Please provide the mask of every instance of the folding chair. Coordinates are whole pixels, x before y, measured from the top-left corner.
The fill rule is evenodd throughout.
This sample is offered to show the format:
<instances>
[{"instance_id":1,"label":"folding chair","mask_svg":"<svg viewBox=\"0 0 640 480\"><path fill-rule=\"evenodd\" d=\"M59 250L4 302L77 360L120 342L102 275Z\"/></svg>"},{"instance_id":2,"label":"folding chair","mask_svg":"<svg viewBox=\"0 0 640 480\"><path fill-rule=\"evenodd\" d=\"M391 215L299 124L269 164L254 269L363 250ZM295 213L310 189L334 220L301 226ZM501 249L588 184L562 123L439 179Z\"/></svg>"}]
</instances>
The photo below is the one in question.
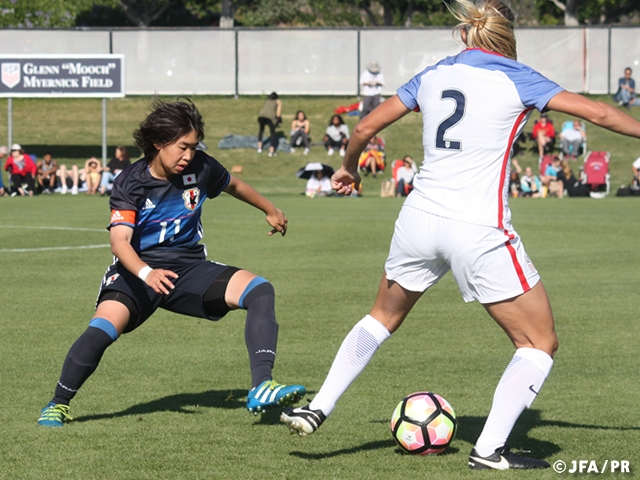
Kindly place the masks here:
<instances>
[{"instance_id":1,"label":"folding chair","mask_svg":"<svg viewBox=\"0 0 640 480\"><path fill-rule=\"evenodd\" d=\"M603 198L610 193L610 176L609 171L610 153L602 151L592 152L587 153L585 157L584 164L581 174L581 183L588 185L591 190L590 195L593 198Z\"/></svg>"}]
</instances>

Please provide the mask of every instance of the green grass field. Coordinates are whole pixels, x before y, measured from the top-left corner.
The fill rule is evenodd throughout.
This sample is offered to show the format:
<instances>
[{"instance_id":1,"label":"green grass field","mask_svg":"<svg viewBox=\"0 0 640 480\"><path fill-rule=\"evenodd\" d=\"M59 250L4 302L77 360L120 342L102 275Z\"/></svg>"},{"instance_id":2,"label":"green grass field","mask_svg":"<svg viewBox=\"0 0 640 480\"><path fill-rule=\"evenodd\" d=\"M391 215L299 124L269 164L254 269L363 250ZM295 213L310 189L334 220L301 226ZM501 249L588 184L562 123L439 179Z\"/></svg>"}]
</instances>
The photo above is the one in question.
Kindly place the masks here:
<instances>
[{"instance_id":1,"label":"green grass field","mask_svg":"<svg viewBox=\"0 0 640 480\"><path fill-rule=\"evenodd\" d=\"M250 379L243 332L244 312L233 312L216 324L160 311L142 327L109 347L100 366L73 401L71 412L76 420L59 430L37 427L38 412L50 399L67 349L87 326L101 277L111 260L105 227L109 219L108 198L79 195L0 198L0 255L2 282L0 326L2 425L0 439L0 479L198 479L333 478L337 479L464 478L556 478L556 472L470 472L466 459L487 415L495 386L514 349L479 304L464 304L450 274L424 296L398 332L380 349L367 369L342 398L333 416L316 434L305 439L290 435L274 410L256 418L243 408ZM639 199L610 197L603 199L518 199L511 201L515 226L545 283L554 309L560 346L553 371L533 407L521 416L509 444L550 461L595 460L628 460L633 472L639 465L640 424L638 417L639 376L637 358L640 330L637 319ZM343 338L372 305L401 199L379 199L379 180L365 179L363 198L307 199L300 195L304 185L293 173L307 161L324 161L337 167L340 158L328 157L317 148L308 156L283 154L271 159L251 151L219 151L214 147L224 133L254 134L261 99L196 98L205 116L210 152L228 166L244 165L244 177L283 209L291 221L287 237L267 237L268 227L261 213L225 195L204 206L203 224L210 258L249 269L268 278L275 285L280 332L275 377L280 382L300 382L316 393ZM26 146L51 147L63 162L83 161L88 152L100 153L100 102L91 100L14 100L14 140ZM448 453L434 458L402 455L392 441L388 423L394 407L408 392L434 390L452 403L460 424L457 438ZM589 126L591 148L612 151L612 184L628 183L638 143ZM130 144L130 132L146 113L148 97L109 101L110 122L109 145ZM421 158L419 116L409 116L384 134L391 159L409 153ZM300 106L309 112L314 130L320 132L332 109L353 99L327 98L285 98L285 123ZM536 161L527 151L520 164Z\"/></svg>"}]
</instances>

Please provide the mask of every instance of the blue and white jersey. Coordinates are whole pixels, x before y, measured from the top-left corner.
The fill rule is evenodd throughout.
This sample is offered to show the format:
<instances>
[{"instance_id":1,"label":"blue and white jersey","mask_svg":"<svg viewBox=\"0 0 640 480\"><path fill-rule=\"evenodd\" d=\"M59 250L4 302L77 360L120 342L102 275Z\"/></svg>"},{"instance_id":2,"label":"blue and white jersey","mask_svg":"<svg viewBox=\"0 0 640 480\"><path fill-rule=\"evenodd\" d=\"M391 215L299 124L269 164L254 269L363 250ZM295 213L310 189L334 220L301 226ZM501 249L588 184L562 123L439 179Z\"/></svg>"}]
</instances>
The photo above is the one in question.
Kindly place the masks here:
<instances>
[{"instance_id":1,"label":"blue and white jersey","mask_svg":"<svg viewBox=\"0 0 640 480\"><path fill-rule=\"evenodd\" d=\"M181 174L175 175L167 180L157 179L151 175L146 160L142 159L124 170L115 180L110 200L111 216L110 226L123 225L129 226L134 230L131 244L140 257L152 266L165 267L170 264L205 259L204 246L198 243L203 237L201 218L201 209L205 199L217 197L228 184L231 178L229 173L218 161L201 151L196 151L194 158Z\"/></svg>"},{"instance_id":2,"label":"blue and white jersey","mask_svg":"<svg viewBox=\"0 0 640 480\"><path fill-rule=\"evenodd\" d=\"M470 223L491 226L510 230L510 212L507 202L512 145L524 127L533 109L543 110L551 99L564 89L524 64L497 54L477 49L468 49L423 70L397 91L398 96L407 108L421 110L423 118L424 161L414 181L414 189L404 204L438 215Z\"/></svg>"}]
</instances>

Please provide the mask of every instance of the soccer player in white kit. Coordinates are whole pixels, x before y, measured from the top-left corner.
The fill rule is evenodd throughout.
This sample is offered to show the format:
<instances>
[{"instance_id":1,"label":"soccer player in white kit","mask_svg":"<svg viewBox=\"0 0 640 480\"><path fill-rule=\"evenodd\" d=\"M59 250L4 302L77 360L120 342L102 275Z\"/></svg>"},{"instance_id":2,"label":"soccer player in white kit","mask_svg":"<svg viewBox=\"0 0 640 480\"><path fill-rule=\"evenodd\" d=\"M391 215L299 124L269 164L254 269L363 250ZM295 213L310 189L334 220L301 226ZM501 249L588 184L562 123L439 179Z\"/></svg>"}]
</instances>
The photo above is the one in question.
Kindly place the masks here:
<instances>
[{"instance_id":1,"label":"soccer player in white kit","mask_svg":"<svg viewBox=\"0 0 640 480\"><path fill-rule=\"evenodd\" d=\"M511 452L505 442L522 411L531 405L549 373L558 344L553 317L546 291L516 232L512 229L507 201L511 148L534 108L540 111L553 110L576 116L613 131L640 138L640 123L613 107L566 91L534 70L516 61L516 45L513 29L514 13L502 0L457 0L451 10L460 22L455 28L467 50L423 70L356 126L341 167L332 178L333 187L339 194L349 194L360 181L357 171L357 158L372 136L412 111L420 111L423 117L424 161L397 221L382 281L372 310L348 333L320 390L309 406L285 409L280 419L301 436L313 433L332 412L338 399L365 367L379 346L398 328L421 295L451 269L465 301L478 300L512 340L516 350L495 391L492 407L482 432L468 459L470 469L549 468L548 462Z\"/></svg>"}]
</instances>

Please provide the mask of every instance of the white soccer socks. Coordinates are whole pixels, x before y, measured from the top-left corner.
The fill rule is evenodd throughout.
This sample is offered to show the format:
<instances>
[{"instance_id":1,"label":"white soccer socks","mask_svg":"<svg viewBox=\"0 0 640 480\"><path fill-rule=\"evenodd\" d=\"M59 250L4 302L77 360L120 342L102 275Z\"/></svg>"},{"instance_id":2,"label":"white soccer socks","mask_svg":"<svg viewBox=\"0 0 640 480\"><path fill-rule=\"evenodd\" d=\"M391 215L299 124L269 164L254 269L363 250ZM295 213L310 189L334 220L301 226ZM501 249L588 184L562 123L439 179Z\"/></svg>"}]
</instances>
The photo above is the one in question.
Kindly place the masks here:
<instances>
[{"instance_id":1,"label":"white soccer socks","mask_svg":"<svg viewBox=\"0 0 640 480\"><path fill-rule=\"evenodd\" d=\"M478 454L484 458L494 453L497 448L504 446L509 435L515 423L525 408L529 408L543 385L553 364L553 359L546 353L540 350L532 348L519 348L504 372L496 389L491 410L484 427L475 447Z\"/></svg>"},{"instance_id":2,"label":"white soccer socks","mask_svg":"<svg viewBox=\"0 0 640 480\"><path fill-rule=\"evenodd\" d=\"M357 323L345 338L337 353L331 368L320 390L309 406L313 410L320 410L328 417L332 412L338 400L351 384L364 369L380 345L392 335L379 321L368 315Z\"/></svg>"}]
</instances>

